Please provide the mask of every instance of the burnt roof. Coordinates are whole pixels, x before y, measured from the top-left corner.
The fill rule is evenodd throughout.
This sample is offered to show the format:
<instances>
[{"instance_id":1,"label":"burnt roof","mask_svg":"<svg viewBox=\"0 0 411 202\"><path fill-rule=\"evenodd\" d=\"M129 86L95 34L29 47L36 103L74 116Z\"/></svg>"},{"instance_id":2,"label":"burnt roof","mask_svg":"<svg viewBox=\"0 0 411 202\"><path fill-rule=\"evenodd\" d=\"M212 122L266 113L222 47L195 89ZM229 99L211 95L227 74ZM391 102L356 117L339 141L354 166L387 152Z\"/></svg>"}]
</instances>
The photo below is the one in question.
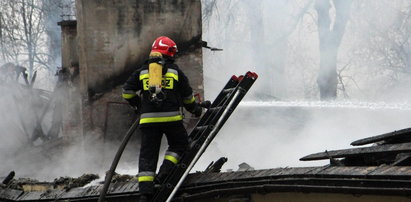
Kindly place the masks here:
<instances>
[{"instance_id":1,"label":"burnt roof","mask_svg":"<svg viewBox=\"0 0 411 202\"><path fill-rule=\"evenodd\" d=\"M348 167L327 165L329 166L314 167L280 168L249 171L214 173L195 173L189 175L176 197L180 199L188 200L211 197L222 196L238 193L254 193L287 192L324 192L357 194L400 195L406 196L411 194L411 166L371 166L367 167L361 166ZM6 188L0 189L0 199L6 199L12 201L31 201L66 200L74 201L93 200L97 200L102 184L97 186L81 187L68 190L55 190L26 192ZM113 183L109 190L108 198L114 198L126 200L138 197L138 182L135 181Z\"/></svg>"},{"instance_id":2,"label":"burnt roof","mask_svg":"<svg viewBox=\"0 0 411 202\"><path fill-rule=\"evenodd\" d=\"M364 145L373 143L373 145L366 147L362 147L347 149L328 151L311 154L301 158L300 160L305 161L315 160L330 159L330 164L338 166L377 166L381 165L404 166L411 166L411 128L408 128L396 131L362 139L353 142L350 144L355 146ZM342 158L341 160L337 160L337 158Z\"/></svg>"},{"instance_id":3,"label":"burnt roof","mask_svg":"<svg viewBox=\"0 0 411 202\"><path fill-rule=\"evenodd\" d=\"M382 142L386 144L393 144L398 143L411 142L411 128L406 128L400 130L387 133L380 135L369 137L352 142L351 145L356 146L358 146L373 143Z\"/></svg>"},{"instance_id":4,"label":"burnt roof","mask_svg":"<svg viewBox=\"0 0 411 202\"><path fill-rule=\"evenodd\" d=\"M331 159L329 165L317 167L293 167L231 172L217 172L213 173L203 172L190 174L176 195L175 200L185 201L215 197L222 197L242 193L258 193L262 194L276 192L303 192L365 194L411 196L411 165L409 161L410 157L411 143L409 139L409 128L364 139L353 142L357 144L379 143L368 147L321 152L301 158L301 160ZM85 201L97 201L102 185L86 187L79 187L66 190L51 190L26 192L5 187L0 187L0 199L8 201L52 201L56 200ZM127 182L120 182L112 183L108 192L107 198L123 201L132 201L139 197L137 181L132 180Z\"/></svg>"}]
</instances>

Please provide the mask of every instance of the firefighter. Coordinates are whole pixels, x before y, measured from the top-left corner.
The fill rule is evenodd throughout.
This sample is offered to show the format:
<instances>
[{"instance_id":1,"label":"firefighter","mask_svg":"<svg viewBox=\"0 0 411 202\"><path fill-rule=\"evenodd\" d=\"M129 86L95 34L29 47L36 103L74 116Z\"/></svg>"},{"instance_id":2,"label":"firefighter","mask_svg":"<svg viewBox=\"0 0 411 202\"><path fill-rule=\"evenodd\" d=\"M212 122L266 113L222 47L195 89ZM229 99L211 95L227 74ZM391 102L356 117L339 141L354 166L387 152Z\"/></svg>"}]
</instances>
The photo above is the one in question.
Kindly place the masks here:
<instances>
[{"instance_id":1,"label":"firefighter","mask_svg":"<svg viewBox=\"0 0 411 202\"><path fill-rule=\"evenodd\" d=\"M140 128L142 136L139 160L139 171L138 175L139 189L141 196L140 201L146 201L150 199L154 193L154 183L161 183L174 165L178 164L181 156L188 146L188 137L187 132L183 124L183 114L182 107L196 116L200 117L202 113L202 109L200 105L195 99L187 77L185 75L174 62L174 57L177 52L177 47L175 42L168 37L162 36L156 39L153 43L149 59L137 70L132 74L123 86L123 97L128 103L139 111L140 115ZM165 134L168 144L168 148L165 154L164 159L157 176L155 176L161 141L163 133Z\"/></svg>"}]
</instances>

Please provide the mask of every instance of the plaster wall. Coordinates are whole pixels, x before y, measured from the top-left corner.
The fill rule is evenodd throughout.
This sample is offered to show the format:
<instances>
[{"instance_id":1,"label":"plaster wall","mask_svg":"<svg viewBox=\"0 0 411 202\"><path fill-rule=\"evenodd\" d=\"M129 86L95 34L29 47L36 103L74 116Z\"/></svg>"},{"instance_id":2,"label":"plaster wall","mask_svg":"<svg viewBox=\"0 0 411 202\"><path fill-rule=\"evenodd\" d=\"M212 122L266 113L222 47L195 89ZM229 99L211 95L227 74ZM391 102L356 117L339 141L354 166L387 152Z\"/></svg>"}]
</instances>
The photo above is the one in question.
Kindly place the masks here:
<instances>
[{"instance_id":1,"label":"plaster wall","mask_svg":"<svg viewBox=\"0 0 411 202\"><path fill-rule=\"evenodd\" d=\"M71 99L80 99L79 106L80 119L78 127L83 135L91 134L95 138L103 137L104 140L120 140L135 118L131 109L121 97L121 87L130 74L140 66L148 57L152 43L158 37L164 35L169 37L177 43L179 52L176 58L176 62L189 78L190 83L195 93L203 94L203 79L201 37L202 32L201 9L201 0L151 0L147 1L125 0L76 0L76 30L74 35L72 29L62 29L66 34L66 38L63 37L63 65L69 65L73 61L79 61L79 73L78 80L79 96Z\"/></svg>"},{"instance_id":2,"label":"plaster wall","mask_svg":"<svg viewBox=\"0 0 411 202\"><path fill-rule=\"evenodd\" d=\"M159 36L164 35L170 37L177 43L179 50L183 53L190 49L190 46L194 46L201 51L201 5L200 0L175 0L171 1L163 0L137 1L133 0L76 0L77 18L78 51L80 62L80 84L82 93L90 96L107 91L118 85L123 83L127 76L140 64L147 58L153 41ZM198 65L202 66L201 61Z\"/></svg>"}]
</instances>

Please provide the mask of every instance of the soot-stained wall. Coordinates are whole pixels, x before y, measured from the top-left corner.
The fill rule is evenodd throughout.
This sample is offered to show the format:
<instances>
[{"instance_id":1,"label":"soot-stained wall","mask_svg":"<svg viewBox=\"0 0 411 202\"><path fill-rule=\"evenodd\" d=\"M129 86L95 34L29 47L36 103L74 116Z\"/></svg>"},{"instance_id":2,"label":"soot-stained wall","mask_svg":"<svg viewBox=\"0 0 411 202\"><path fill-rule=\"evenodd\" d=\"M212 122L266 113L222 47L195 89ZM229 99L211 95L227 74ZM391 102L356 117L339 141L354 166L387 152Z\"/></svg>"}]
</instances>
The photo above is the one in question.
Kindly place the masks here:
<instances>
[{"instance_id":1,"label":"soot-stained wall","mask_svg":"<svg viewBox=\"0 0 411 202\"><path fill-rule=\"evenodd\" d=\"M66 32L71 36L76 36L74 54L72 44L63 42L63 66L77 60L79 65L78 83L81 101L79 107L81 115L80 127L82 135L91 134L96 137L104 137L104 139L120 139L135 117L131 110L121 97L121 87L130 74L142 64L148 57L152 43L158 36L168 36L177 43L179 53L176 57L176 62L188 77L195 93L203 94L203 78L201 40L202 29L201 14L201 0L149 0L145 1L131 0L76 0L76 35ZM114 124L119 122L127 124Z\"/></svg>"},{"instance_id":2,"label":"soot-stained wall","mask_svg":"<svg viewBox=\"0 0 411 202\"><path fill-rule=\"evenodd\" d=\"M128 0L76 0L78 27L77 25L80 65L81 88L83 93L87 92L92 96L97 93L101 93L111 89L115 86L121 84L133 69L147 58L152 43L157 36L165 35L175 40L180 51L184 53L188 50L190 45L195 47L201 51L200 43L201 39L201 5L200 0L150 0L146 1ZM197 62L200 67L203 64ZM182 67L183 70L189 67ZM202 73L197 71L197 75Z\"/></svg>"}]
</instances>

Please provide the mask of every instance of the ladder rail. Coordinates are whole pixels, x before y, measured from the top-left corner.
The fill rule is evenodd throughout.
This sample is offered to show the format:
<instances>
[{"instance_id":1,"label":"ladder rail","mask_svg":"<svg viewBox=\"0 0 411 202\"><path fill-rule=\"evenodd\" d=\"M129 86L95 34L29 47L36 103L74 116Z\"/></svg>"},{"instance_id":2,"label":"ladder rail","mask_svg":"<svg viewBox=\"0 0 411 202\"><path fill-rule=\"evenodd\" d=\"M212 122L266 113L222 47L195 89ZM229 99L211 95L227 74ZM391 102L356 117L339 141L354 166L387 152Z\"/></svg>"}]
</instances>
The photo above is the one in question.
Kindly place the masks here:
<instances>
[{"instance_id":1,"label":"ladder rail","mask_svg":"<svg viewBox=\"0 0 411 202\"><path fill-rule=\"evenodd\" d=\"M218 106L221 106L222 101L227 97L227 94L228 92L223 91L230 88L233 88L237 86L239 82L238 83L238 79L236 76L232 76L214 100L210 107L210 108L214 108ZM202 118L206 116L208 111L204 114L204 115L199 121L197 124L198 125L203 125L206 120Z\"/></svg>"},{"instance_id":2,"label":"ladder rail","mask_svg":"<svg viewBox=\"0 0 411 202\"><path fill-rule=\"evenodd\" d=\"M218 119L215 126L205 140L205 141L197 152L193 159L177 183L174 187L173 190L166 200L166 202L170 202L174 196L178 189L182 184L185 179L189 173L201 156L205 151L205 150L214 138L215 136L228 118L227 115L231 114L232 112L231 111L233 103L236 100L232 100L225 109L223 113L220 118L221 119ZM233 99L235 99L240 95L239 91L237 91Z\"/></svg>"},{"instance_id":3,"label":"ladder rail","mask_svg":"<svg viewBox=\"0 0 411 202\"><path fill-rule=\"evenodd\" d=\"M194 129L191 132L189 136L190 140L190 144L188 148L181 157L180 163L176 165L169 174L154 196L152 201L155 202L171 201L189 173L206 149L223 126L258 77L258 75L249 71L243 76L239 78L233 75L211 105L211 106L201 118Z\"/></svg>"},{"instance_id":4,"label":"ladder rail","mask_svg":"<svg viewBox=\"0 0 411 202\"><path fill-rule=\"evenodd\" d=\"M232 80L235 79L239 79L235 76L232 76L230 79L213 102L209 109L205 113L196 125L195 128L203 126L205 124L210 125L210 121L213 125L217 120L214 120L220 116L221 116L222 111L220 110L224 110L224 108L228 103L234 92L237 88L239 83L237 80ZM193 140L198 138L198 134L194 133L190 133L189 138ZM228 92L227 89L231 89Z\"/></svg>"}]
</instances>

